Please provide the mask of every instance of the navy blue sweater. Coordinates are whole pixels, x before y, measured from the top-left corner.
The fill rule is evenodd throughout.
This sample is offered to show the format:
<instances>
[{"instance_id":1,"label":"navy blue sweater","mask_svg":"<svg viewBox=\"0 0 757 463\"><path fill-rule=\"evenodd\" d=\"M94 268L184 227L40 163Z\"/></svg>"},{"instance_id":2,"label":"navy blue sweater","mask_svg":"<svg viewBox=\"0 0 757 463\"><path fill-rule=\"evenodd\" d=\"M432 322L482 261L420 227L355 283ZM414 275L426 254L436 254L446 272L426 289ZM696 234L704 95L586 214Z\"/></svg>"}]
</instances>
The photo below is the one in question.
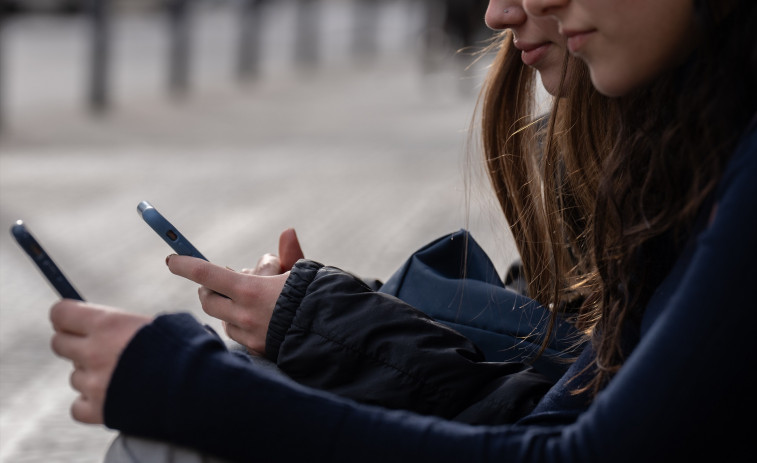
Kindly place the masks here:
<instances>
[{"instance_id":1,"label":"navy blue sweater","mask_svg":"<svg viewBox=\"0 0 757 463\"><path fill-rule=\"evenodd\" d=\"M473 425L358 403L337 395L301 385L269 369L256 367L244 356L228 352L222 341L187 314L163 315L137 333L120 358L109 387L105 407L105 425L125 433L168 441L237 461L320 461L399 462L521 461L634 462L694 458L698 461L750 461L756 453L752 443L757 404L750 379L757 363L757 305L753 288L757 279L757 131L746 136L728 164L716 194L717 212L710 224L697 235L650 300L642 323L639 343L616 376L590 405L578 404L565 381L571 371L550 390L531 415L516 424L495 426ZM377 297L352 276L330 267L309 272L307 291L285 295L305 305L318 298L320 285L337 283L347 298Z\"/></svg>"}]
</instances>

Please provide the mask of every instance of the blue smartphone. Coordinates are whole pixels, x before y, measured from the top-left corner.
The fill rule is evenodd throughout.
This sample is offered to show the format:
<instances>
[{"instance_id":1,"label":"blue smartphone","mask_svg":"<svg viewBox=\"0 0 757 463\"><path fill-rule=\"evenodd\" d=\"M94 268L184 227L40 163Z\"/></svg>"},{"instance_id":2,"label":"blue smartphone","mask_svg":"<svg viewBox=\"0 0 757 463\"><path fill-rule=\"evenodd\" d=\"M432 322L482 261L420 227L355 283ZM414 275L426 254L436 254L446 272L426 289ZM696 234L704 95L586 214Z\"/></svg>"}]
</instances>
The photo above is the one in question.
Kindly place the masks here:
<instances>
[{"instance_id":1,"label":"blue smartphone","mask_svg":"<svg viewBox=\"0 0 757 463\"><path fill-rule=\"evenodd\" d=\"M56 291L64 298L85 301L78 292L71 284L58 267L30 232L22 220L18 220L11 228L11 233L22 248L31 258Z\"/></svg>"},{"instance_id":2,"label":"blue smartphone","mask_svg":"<svg viewBox=\"0 0 757 463\"><path fill-rule=\"evenodd\" d=\"M137 210L141 217L177 254L196 257L207 261L208 259L203 256L174 226L147 201L142 201L137 205Z\"/></svg>"}]
</instances>

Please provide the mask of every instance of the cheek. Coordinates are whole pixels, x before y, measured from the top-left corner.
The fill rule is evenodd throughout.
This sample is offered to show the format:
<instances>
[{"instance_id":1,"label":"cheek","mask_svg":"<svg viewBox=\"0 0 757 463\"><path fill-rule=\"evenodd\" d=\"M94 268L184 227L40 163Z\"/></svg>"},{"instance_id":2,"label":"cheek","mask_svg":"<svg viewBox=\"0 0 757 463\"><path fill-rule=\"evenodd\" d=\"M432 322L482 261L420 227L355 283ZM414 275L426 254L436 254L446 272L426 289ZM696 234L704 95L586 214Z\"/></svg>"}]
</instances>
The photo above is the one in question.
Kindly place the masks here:
<instances>
[{"instance_id":1,"label":"cheek","mask_svg":"<svg viewBox=\"0 0 757 463\"><path fill-rule=\"evenodd\" d=\"M612 53L598 54L587 61L589 68L592 82L599 92L610 97L622 96L638 88L648 85L658 76L667 70L679 65L682 60L679 56L671 55L666 48L658 47L657 49L651 48L624 50L616 50Z\"/></svg>"},{"instance_id":2,"label":"cheek","mask_svg":"<svg viewBox=\"0 0 757 463\"><path fill-rule=\"evenodd\" d=\"M657 15L651 19L642 17L630 7L624 10L627 21L616 21L606 27L604 35L600 34L586 49L585 60L589 66L593 82L599 91L608 96L621 96L637 88L646 86L661 74L679 65L690 55L694 42L691 38L696 36L691 0L669 0L655 4Z\"/></svg>"}]
</instances>

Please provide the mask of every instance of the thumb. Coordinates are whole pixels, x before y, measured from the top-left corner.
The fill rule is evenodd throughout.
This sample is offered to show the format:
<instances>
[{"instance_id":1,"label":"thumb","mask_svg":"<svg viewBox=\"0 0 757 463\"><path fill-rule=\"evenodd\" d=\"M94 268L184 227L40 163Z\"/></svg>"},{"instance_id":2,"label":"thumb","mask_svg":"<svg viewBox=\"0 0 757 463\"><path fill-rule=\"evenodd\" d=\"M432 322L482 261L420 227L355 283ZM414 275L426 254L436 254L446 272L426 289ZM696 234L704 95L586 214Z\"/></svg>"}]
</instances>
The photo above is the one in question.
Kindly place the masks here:
<instances>
[{"instance_id":1,"label":"thumb","mask_svg":"<svg viewBox=\"0 0 757 463\"><path fill-rule=\"evenodd\" d=\"M295 263L300 259L304 258L304 254L302 250L295 231L293 228L289 228L281 233L279 241L279 254L281 269L285 272L291 270Z\"/></svg>"}]
</instances>

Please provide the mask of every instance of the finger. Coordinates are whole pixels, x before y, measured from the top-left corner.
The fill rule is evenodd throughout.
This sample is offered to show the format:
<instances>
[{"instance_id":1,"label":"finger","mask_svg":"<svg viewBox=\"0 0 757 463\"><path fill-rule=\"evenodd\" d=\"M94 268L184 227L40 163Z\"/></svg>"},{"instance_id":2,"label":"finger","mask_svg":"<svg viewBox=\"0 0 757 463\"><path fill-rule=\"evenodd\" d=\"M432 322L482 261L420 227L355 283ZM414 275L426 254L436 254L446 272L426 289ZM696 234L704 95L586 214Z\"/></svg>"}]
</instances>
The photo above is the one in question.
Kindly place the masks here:
<instances>
[{"instance_id":1,"label":"finger","mask_svg":"<svg viewBox=\"0 0 757 463\"><path fill-rule=\"evenodd\" d=\"M265 276L269 276L276 275L282 273L281 264L279 257L275 255L271 254L264 254L260 259L257 264L253 274Z\"/></svg>"},{"instance_id":2,"label":"finger","mask_svg":"<svg viewBox=\"0 0 757 463\"><path fill-rule=\"evenodd\" d=\"M213 291L205 287L201 287L198 292L202 309L209 315L226 323L230 323L242 327L249 331L261 331L263 326L267 327L270 320L270 313L267 320L265 313L228 298Z\"/></svg>"},{"instance_id":3,"label":"finger","mask_svg":"<svg viewBox=\"0 0 757 463\"><path fill-rule=\"evenodd\" d=\"M80 392L83 396L86 395L87 383L87 374L84 370L80 369L74 369L70 376L69 382L71 387L76 391Z\"/></svg>"},{"instance_id":4,"label":"finger","mask_svg":"<svg viewBox=\"0 0 757 463\"><path fill-rule=\"evenodd\" d=\"M259 356L265 356L265 343L260 341L260 340L249 332L234 324L226 322L224 325L225 332L229 338L246 347L249 353Z\"/></svg>"},{"instance_id":5,"label":"finger","mask_svg":"<svg viewBox=\"0 0 757 463\"><path fill-rule=\"evenodd\" d=\"M103 424L103 417L102 406L96 401L89 400L85 397L80 395L80 396L76 398L71 407L71 414L74 419L85 424Z\"/></svg>"},{"instance_id":6,"label":"finger","mask_svg":"<svg viewBox=\"0 0 757 463\"><path fill-rule=\"evenodd\" d=\"M175 274L183 277L219 293L233 298L233 290L246 276L236 272L228 268L219 266L198 258L176 255L171 255L165 260L168 266L170 271Z\"/></svg>"},{"instance_id":7,"label":"finger","mask_svg":"<svg viewBox=\"0 0 757 463\"><path fill-rule=\"evenodd\" d=\"M76 364L86 367L86 363L84 353L86 349L86 338L79 335L74 335L63 332L57 332L53 337L51 343L51 348L54 353L59 356L70 360Z\"/></svg>"},{"instance_id":8,"label":"finger","mask_svg":"<svg viewBox=\"0 0 757 463\"><path fill-rule=\"evenodd\" d=\"M217 292L206 287L200 287L198 291L200 301L202 309L209 315L215 318L224 321L232 320L234 313L234 305L233 300L217 293Z\"/></svg>"},{"instance_id":9,"label":"finger","mask_svg":"<svg viewBox=\"0 0 757 463\"><path fill-rule=\"evenodd\" d=\"M67 299L63 299L52 306L50 310L49 316L55 331L81 335L87 334L91 325L91 318L100 310L95 307L84 302Z\"/></svg>"},{"instance_id":10,"label":"finger","mask_svg":"<svg viewBox=\"0 0 757 463\"><path fill-rule=\"evenodd\" d=\"M104 397L104 393L107 389L107 385L103 380L103 376L97 373L80 369L75 369L70 376L70 384L73 389L79 392L82 397L86 400L98 400Z\"/></svg>"},{"instance_id":11,"label":"finger","mask_svg":"<svg viewBox=\"0 0 757 463\"><path fill-rule=\"evenodd\" d=\"M294 228L290 228L281 233L279 241L279 251L281 271L287 271L291 270L297 261L305 257L302 250Z\"/></svg>"}]
</instances>

